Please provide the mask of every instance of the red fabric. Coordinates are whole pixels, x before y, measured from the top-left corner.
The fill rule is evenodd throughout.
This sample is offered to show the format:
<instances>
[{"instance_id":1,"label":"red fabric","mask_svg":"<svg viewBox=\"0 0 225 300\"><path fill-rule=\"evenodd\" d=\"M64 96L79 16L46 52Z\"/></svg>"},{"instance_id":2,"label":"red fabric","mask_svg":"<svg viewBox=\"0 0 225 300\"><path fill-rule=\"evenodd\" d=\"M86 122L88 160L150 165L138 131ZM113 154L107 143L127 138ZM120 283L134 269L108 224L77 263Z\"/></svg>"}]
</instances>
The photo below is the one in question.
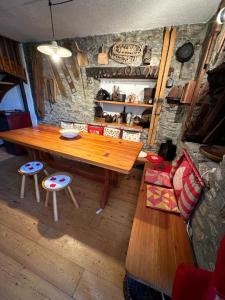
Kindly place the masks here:
<instances>
[{"instance_id":1,"label":"red fabric","mask_svg":"<svg viewBox=\"0 0 225 300\"><path fill-rule=\"evenodd\" d=\"M217 257L216 264L214 272L211 272L204 270L181 264L177 269L173 286L172 296L172 300L214 300L218 299L225 300L225 234L222 241L220 244L219 249L217 253Z\"/></svg>"},{"instance_id":2,"label":"red fabric","mask_svg":"<svg viewBox=\"0 0 225 300\"><path fill-rule=\"evenodd\" d=\"M178 267L176 273L173 288L172 296L172 300L215 300L216 292L212 285L212 273L211 272L189 266L183 264Z\"/></svg>"},{"instance_id":3,"label":"red fabric","mask_svg":"<svg viewBox=\"0 0 225 300\"><path fill-rule=\"evenodd\" d=\"M151 169L152 168L148 168L146 169L145 178L145 182L152 184L161 186L163 187L172 188L172 186L169 175L168 173L155 170Z\"/></svg>"},{"instance_id":4,"label":"red fabric","mask_svg":"<svg viewBox=\"0 0 225 300\"><path fill-rule=\"evenodd\" d=\"M174 162L173 160L172 167L170 173L170 177L172 181L173 178L175 173L179 166L182 162L184 157L183 153L182 155L180 155Z\"/></svg>"},{"instance_id":5,"label":"red fabric","mask_svg":"<svg viewBox=\"0 0 225 300\"><path fill-rule=\"evenodd\" d=\"M193 172L188 177L184 179L184 185L182 190L178 199L178 206L180 210L181 215L186 219L188 219L189 218L197 203L201 195L202 186L201 185L196 178Z\"/></svg>"},{"instance_id":6,"label":"red fabric","mask_svg":"<svg viewBox=\"0 0 225 300\"><path fill-rule=\"evenodd\" d=\"M220 244L219 250L218 250L216 263L214 275L214 279L213 281L217 291L217 294L224 299L225 299L225 237L224 235L223 239Z\"/></svg>"},{"instance_id":7,"label":"red fabric","mask_svg":"<svg viewBox=\"0 0 225 300\"><path fill-rule=\"evenodd\" d=\"M173 177L173 187L175 191L177 198L178 199L183 189L184 183L187 177L188 177L192 170L189 164L185 158L183 158L183 159L176 171Z\"/></svg>"},{"instance_id":8,"label":"red fabric","mask_svg":"<svg viewBox=\"0 0 225 300\"><path fill-rule=\"evenodd\" d=\"M101 126L88 125L88 131L89 133L93 133L99 135L103 135L103 130L105 129Z\"/></svg>"}]
</instances>

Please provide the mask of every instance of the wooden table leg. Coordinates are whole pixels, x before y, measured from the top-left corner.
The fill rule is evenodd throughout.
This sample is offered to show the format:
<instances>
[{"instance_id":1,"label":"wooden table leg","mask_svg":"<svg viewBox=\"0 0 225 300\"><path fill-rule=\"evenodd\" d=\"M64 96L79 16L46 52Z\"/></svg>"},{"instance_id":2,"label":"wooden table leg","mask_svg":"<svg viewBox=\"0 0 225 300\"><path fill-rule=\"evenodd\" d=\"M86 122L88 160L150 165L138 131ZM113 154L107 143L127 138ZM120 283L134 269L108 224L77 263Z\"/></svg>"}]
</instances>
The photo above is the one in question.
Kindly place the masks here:
<instances>
[{"instance_id":1,"label":"wooden table leg","mask_svg":"<svg viewBox=\"0 0 225 300\"><path fill-rule=\"evenodd\" d=\"M100 201L100 207L103 209L106 205L108 201L110 190L112 174L111 175L112 171L105 169L104 170L105 175L104 180L104 188L102 198Z\"/></svg>"},{"instance_id":2,"label":"wooden table leg","mask_svg":"<svg viewBox=\"0 0 225 300\"><path fill-rule=\"evenodd\" d=\"M118 173L116 172L111 171L113 172L111 172L112 176L111 174L112 179L112 183L116 188L118 185Z\"/></svg>"}]
</instances>

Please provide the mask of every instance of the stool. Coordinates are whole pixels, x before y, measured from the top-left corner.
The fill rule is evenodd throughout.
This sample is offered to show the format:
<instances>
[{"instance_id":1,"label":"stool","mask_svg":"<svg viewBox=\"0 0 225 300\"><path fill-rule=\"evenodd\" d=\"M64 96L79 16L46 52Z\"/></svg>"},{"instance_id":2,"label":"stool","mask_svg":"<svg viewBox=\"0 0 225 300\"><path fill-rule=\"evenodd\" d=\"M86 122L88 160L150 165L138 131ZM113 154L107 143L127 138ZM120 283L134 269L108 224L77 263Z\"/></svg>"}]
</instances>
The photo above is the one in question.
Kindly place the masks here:
<instances>
[{"instance_id":1,"label":"stool","mask_svg":"<svg viewBox=\"0 0 225 300\"><path fill-rule=\"evenodd\" d=\"M20 198L24 198L25 186L26 176L34 176L35 188L36 199L39 204L40 200L40 196L38 184L38 179L37 174L41 171L43 170L46 175L48 175L48 173L45 169L45 167L43 163L39 161L30 161L32 162L28 162L20 167L18 170L18 171L22 176L21 186L20 193Z\"/></svg>"},{"instance_id":2,"label":"stool","mask_svg":"<svg viewBox=\"0 0 225 300\"><path fill-rule=\"evenodd\" d=\"M49 196L49 192L53 192L53 209L54 221L57 222L58 220L57 200L56 196L56 192L61 190L65 190L66 193L67 191L69 195L76 208L79 208L79 205L71 189L70 185L72 181L72 176L68 173L61 172L59 173L55 173L50 176L46 177L42 182L42 187L47 191L46 196L45 205L47 208L48 204Z\"/></svg>"}]
</instances>

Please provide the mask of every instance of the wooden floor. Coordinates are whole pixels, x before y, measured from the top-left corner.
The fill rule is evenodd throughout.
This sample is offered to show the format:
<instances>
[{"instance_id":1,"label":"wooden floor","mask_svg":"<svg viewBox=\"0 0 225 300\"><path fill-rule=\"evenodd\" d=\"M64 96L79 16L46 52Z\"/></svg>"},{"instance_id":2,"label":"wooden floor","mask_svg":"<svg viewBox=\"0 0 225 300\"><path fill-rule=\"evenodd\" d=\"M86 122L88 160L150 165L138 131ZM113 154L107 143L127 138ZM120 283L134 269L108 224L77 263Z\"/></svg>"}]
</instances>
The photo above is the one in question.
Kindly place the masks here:
<instances>
[{"instance_id":1,"label":"wooden floor","mask_svg":"<svg viewBox=\"0 0 225 300\"><path fill-rule=\"evenodd\" d=\"M42 201L39 205L35 202L33 180L27 180L25 198L19 199L20 176L16 172L18 166L25 161L24 158L11 157L4 159L4 155L0 149L1 154L0 169L0 300L37 300L43 299L62 300L66 299L93 300L123 299L123 293L122 288L123 284L125 260L132 223L136 205L138 191L140 183L141 172L136 170L129 176L121 176L120 185L112 191L109 203L103 212L99 215L95 215L102 189L102 184L75 176L72 188L80 204L80 209L76 209L66 197L63 192L59 192L59 223L53 223L52 204L47 210L44 206L44 193L41 192Z\"/></svg>"}]
</instances>

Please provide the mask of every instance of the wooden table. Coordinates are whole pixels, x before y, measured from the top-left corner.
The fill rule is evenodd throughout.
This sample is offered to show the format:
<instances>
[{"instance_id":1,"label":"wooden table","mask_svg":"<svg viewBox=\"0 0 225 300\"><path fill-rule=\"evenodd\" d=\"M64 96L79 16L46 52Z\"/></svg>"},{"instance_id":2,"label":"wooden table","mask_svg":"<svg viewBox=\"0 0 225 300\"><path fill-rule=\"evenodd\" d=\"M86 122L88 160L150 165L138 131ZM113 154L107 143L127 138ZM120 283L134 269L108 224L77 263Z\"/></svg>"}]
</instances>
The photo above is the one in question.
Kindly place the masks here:
<instances>
[{"instance_id":1,"label":"wooden table","mask_svg":"<svg viewBox=\"0 0 225 300\"><path fill-rule=\"evenodd\" d=\"M104 208L108 200L111 185L113 176L116 173L129 174L143 145L143 143L134 142L86 133L81 133L78 138L71 140L61 138L59 132L59 128L45 125L40 125L33 128L25 128L1 132L0 133L0 138L7 141L22 145L28 148L34 149L43 152L58 155L64 158L89 164L95 166L100 167L104 169L104 189L101 201L100 202L100 206Z\"/></svg>"},{"instance_id":2,"label":"wooden table","mask_svg":"<svg viewBox=\"0 0 225 300\"><path fill-rule=\"evenodd\" d=\"M143 176L136 210L130 238L126 262L126 269L128 274L137 280L146 284L170 296L172 291L173 282L176 270L179 264L184 263L194 265L192 248L188 237L183 219L178 215L157 210L146 207L146 185L144 182L144 176Z\"/></svg>"}]
</instances>

